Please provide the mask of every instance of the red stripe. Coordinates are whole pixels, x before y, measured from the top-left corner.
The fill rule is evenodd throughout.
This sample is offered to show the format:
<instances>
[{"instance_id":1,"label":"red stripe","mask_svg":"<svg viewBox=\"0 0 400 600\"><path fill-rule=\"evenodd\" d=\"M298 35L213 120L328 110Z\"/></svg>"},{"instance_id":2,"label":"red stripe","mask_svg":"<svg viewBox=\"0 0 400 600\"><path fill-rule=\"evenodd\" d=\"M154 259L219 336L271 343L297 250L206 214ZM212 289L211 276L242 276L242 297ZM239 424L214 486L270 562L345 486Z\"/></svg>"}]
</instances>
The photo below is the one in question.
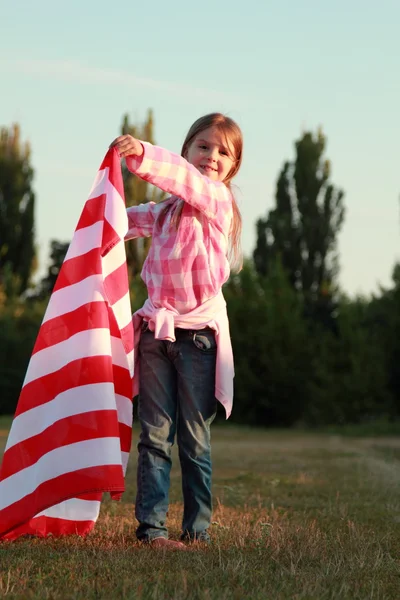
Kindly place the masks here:
<instances>
[{"instance_id":1,"label":"red stripe","mask_svg":"<svg viewBox=\"0 0 400 600\"><path fill-rule=\"evenodd\" d=\"M14 528L23 524L40 512L63 501L87 493L111 491L113 493L120 493L124 491L124 484L123 471L121 465L103 465L98 467L91 467L64 474L41 484L31 493L0 512L0 537Z\"/></svg>"},{"instance_id":2,"label":"red stripe","mask_svg":"<svg viewBox=\"0 0 400 600\"><path fill-rule=\"evenodd\" d=\"M90 492L83 494L74 496L74 498L89 501L97 501L101 500L102 492Z\"/></svg>"},{"instance_id":3,"label":"red stripe","mask_svg":"<svg viewBox=\"0 0 400 600\"><path fill-rule=\"evenodd\" d=\"M120 436L120 429L116 410L99 410L66 417L54 423L42 432L18 443L5 451L1 471L1 481L25 468L32 466L44 455L58 448L83 441L94 439ZM124 443L127 444L128 434L124 429Z\"/></svg>"},{"instance_id":4,"label":"red stripe","mask_svg":"<svg viewBox=\"0 0 400 600\"><path fill-rule=\"evenodd\" d=\"M89 329L105 328L109 328L111 336L117 337L121 337L121 332L125 340L130 341L128 349L129 353L133 348L133 326L131 321L120 331L112 309L104 302L100 301L98 302L90 302L74 310L49 320L42 324L33 350L32 355L39 351L64 341L76 334Z\"/></svg>"},{"instance_id":5,"label":"red stripe","mask_svg":"<svg viewBox=\"0 0 400 600\"><path fill-rule=\"evenodd\" d=\"M103 226L103 231L101 251L101 254L104 258L108 253L118 242L122 243L120 238L117 233L108 221L104 219Z\"/></svg>"},{"instance_id":6,"label":"red stripe","mask_svg":"<svg viewBox=\"0 0 400 600\"><path fill-rule=\"evenodd\" d=\"M114 169L113 168L114 151L116 151L118 156L119 156L118 151L116 148L110 148L107 152L103 159L103 160L98 170L102 170L107 168L110 170Z\"/></svg>"},{"instance_id":7,"label":"red stripe","mask_svg":"<svg viewBox=\"0 0 400 600\"><path fill-rule=\"evenodd\" d=\"M109 173L108 177L110 181L114 187L118 192L122 199L124 199L124 189L122 177L122 173L120 165L120 158L117 149L113 147L107 153L101 165L100 169L109 168Z\"/></svg>"},{"instance_id":8,"label":"red stripe","mask_svg":"<svg viewBox=\"0 0 400 600\"><path fill-rule=\"evenodd\" d=\"M131 319L128 324L120 330L114 313L112 307L108 305L109 320L110 328L110 332L111 336L116 337L121 339L124 347L125 354L129 354L134 348L134 335L133 322Z\"/></svg>"},{"instance_id":9,"label":"red stripe","mask_svg":"<svg viewBox=\"0 0 400 600\"><path fill-rule=\"evenodd\" d=\"M59 537L67 535L78 535L82 537L88 534L94 527L96 521L74 521L42 516L31 519L28 523L14 529L9 533L3 536L4 540L12 541L21 536L32 535L42 538L50 535L53 537Z\"/></svg>"},{"instance_id":10,"label":"red stripe","mask_svg":"<svg viewBox=\"0 0 400 600\"><path fill-rule=\"evenodd\" d=\"M125 351L127 354L131 352L134 348L134 333L133 324L131 320L128 325L121 329L120 334L120 336L123 342Z\"/></svg>"},{"instance_id":11,"label":"red stripe","mask_svg":"<svg viewBox=\"0 0 400 600\"><path fill-rule=\"evenodd\" d=\"M98 356L84 358L70 362L56 372L45 375L28 383L23 387L17 407L16 416L24 412L53 400L56 396L65 391L83 385L113 381L113 370L110 356Z\"/></svg>"},{"instance_id":12,"label":"red stripe","mask_svg":"<svg viewBox=\"0 0 400 600\"><path fill-rule=\"evenodd\" d=\"M16 416L52 400L58 395L66 390L85 385L107 382L114 382L115 393L132 400L133 394L133 382L128 370L115 364L110 368L110 357L104 356L97 357L89 357L74 361L55 372L44 376L25 385L21 392L15 415Z\"/></svg>"},{"instance_id":13,"label":"red stripe","mask_svg":"<svg viewBox=\"0 0 400 600\"><path fill-rule=\"evenodd\" d=\"M129 290L127 283L128 279L126 262L125 262L104 278L104 285L108 300L110 305L114 305L118 301L126 295Z\"/></svg>"},{"instance_id":14,"label":"red stripe","mask_svg":"<svg viewBox=\"0 0 400 600\"><path fill-rule=\"evenodd\" d=\"M106 201L106 194L99 195L100 196L87 200L84 207L76 228L76 231L89 227L93 225L98 222L103 220Z\"/></svg>"},{"instance_id":15,"label":"red stripe","mask_svg":"<svg viewBox=\"0 0 400 600\"><path fill-rule=\"evenodd\" d=\"M122 367L113 364L114 384L115 393L125 397L131 400L133 399L133 380L128 370Z\"/></svg>"},{"instance_id":16,"label":"red stripe","mask_svg":"<svg viewBox=\"0 0 400 600\"><path fill-rule=\"evenodd\" d=\"M132 434L132 428L129 426L123 423L119 423L119 432L121 448L121 451L129 453L131 448Z\"/></svg>"},{"instance_id":17,"label":"red stripe","mask_svg":"<svg viewBox=\"0 0 400 600\"><path fill-rule=\"evenodd\" d=\"M90 276L101 274L102 270L100 252L99 248L95 248L82 255L64 261L54 287L53 292L74 284L78 283Z\"/></svg>"},{"instance_id":18,"label":"red stripe","mask_svg":"<svg viewBox=\"0 0 400 600\"><path fill-rule=\"evenodd\" d=\"M111 325L109 322L109 313L108 308L105 302L100 301L98 302L90 302L74 310L49 320L42 324L34 347L33 354L39 351L64 341L80 332L90 329L107 328ZM118 327L114 327L110 335L118 335Z\"/></svg>"}]
</instances>

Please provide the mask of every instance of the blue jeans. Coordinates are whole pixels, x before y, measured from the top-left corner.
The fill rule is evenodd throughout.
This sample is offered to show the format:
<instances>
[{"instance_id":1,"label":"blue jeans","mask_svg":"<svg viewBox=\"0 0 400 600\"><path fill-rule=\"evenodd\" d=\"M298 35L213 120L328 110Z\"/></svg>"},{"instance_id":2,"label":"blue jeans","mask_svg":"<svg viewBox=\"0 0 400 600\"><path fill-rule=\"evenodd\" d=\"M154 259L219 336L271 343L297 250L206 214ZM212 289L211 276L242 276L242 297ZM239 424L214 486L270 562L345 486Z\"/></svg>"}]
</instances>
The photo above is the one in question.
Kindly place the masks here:
<instances>
[{"instance_id":1,"label":"blue jeans","mask_svg":"<svg viewBox=\"0 0 400 600\"><path fill-rule=\"evenodd\" d=\"M176 342L157 340L144 323L139 346L140 366L138 413L141 426L141 432L138 448L139 453L137 479L136 518L139 522L137 538L147 542L157 537L168 537L166 522L169 500L171 460L171 450L176 434L182 473L182 486L184 505L182 528L182 539L197 539L209 541L207 530L210 524L212 508L211 489L211 472L210 426L216 415L215 382L216 344L214 332L209 328L198 331L175 329Z\"/></svg>"}]
</instances>

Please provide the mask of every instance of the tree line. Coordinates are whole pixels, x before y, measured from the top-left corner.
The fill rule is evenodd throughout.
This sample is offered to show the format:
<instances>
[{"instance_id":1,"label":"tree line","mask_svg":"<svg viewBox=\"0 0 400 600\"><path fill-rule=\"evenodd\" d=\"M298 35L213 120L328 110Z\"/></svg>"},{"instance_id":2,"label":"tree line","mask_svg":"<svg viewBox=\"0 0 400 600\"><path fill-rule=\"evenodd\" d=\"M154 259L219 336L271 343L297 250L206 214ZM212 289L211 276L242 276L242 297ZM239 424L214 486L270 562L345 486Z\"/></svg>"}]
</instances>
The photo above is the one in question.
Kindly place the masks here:
<instances>
[{"instance_id":1,"label":"tree line","mask_svg":"<svg viewBox=\"0 0 400 600\"><path fill-rule=\"evenodd\" d=\"M326 136L320 131L305 131L295 143L295 158L291 161L285 161L277 178L274 207L256 223L256 243L252 256L246 258L241 272L231 276L224 288L228 309L235 360L235 399L232 420L258 426L330 425L398 421L400 416L400 265L394 265L391 287L369 297L350 298L338 285L339 265L338 235L345 221L345 192L332 183L331 165L326 156ZM47 274L35 285L31 282L37 266L34 232L35 195L32 190L33 174L29 144L22 142L20 128L16 125L0 130L0 415L14 412L30 355L46 306L68 247L67 241L51 240ZM148 251L149 239L131 241L126 244L133 312L142 304L147 294L139 274ZM161 192L122 168L127 206L164 198ZM121 131L154 143L154 119L151 110L142 124L131 124L127 115L122 120Z\"/></svg>"}]
</instances>

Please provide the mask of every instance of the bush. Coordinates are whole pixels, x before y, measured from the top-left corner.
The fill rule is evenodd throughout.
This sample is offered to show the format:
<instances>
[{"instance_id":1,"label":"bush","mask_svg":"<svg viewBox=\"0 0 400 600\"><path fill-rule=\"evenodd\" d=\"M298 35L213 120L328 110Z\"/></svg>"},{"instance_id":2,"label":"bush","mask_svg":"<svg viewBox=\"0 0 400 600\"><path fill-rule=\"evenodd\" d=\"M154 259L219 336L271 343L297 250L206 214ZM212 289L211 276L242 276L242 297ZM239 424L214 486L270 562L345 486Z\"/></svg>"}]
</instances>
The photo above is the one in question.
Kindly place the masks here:
<instances>
[{"instance_id":1,"label":"bush","mask_svg":"<svg viewBox=\"0 0 400 600\"><path fill-rule=\"evenodd\" d=\"M33 347L44 315L45 307L43 303L29 304L31 303L22 304L18 302L14 302L0 309L0 414L13 414L15 410Z\"/></svg>"}]
</instances>

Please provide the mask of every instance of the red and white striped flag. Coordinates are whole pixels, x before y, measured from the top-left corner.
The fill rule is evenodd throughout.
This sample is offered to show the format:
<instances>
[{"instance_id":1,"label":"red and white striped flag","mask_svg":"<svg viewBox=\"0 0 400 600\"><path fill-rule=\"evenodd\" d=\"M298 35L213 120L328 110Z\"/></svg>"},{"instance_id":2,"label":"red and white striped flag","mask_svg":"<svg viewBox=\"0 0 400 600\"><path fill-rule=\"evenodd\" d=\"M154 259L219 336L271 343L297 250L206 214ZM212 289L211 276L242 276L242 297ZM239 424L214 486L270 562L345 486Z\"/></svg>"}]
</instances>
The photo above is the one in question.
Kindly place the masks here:
<instances>
[{"instance_id":1,"label":"red and white striped flag","mask_svg":"<svg viewBox=\"0 0 400 600\"><path fill-rule=\"evenodd\" d=\"M133 329L130 306L124 236L128 228L119 155L115 149L110 149L105 157L84 208L49 302L31 357L7 443L0 472L0 539L12 539L28 534L43 536L50 535L85 534L93 528L99 513L102 493L108 490L117 500L124 490L124 478L131 442L133 371Z\"/></svg>"}]
</instances>

